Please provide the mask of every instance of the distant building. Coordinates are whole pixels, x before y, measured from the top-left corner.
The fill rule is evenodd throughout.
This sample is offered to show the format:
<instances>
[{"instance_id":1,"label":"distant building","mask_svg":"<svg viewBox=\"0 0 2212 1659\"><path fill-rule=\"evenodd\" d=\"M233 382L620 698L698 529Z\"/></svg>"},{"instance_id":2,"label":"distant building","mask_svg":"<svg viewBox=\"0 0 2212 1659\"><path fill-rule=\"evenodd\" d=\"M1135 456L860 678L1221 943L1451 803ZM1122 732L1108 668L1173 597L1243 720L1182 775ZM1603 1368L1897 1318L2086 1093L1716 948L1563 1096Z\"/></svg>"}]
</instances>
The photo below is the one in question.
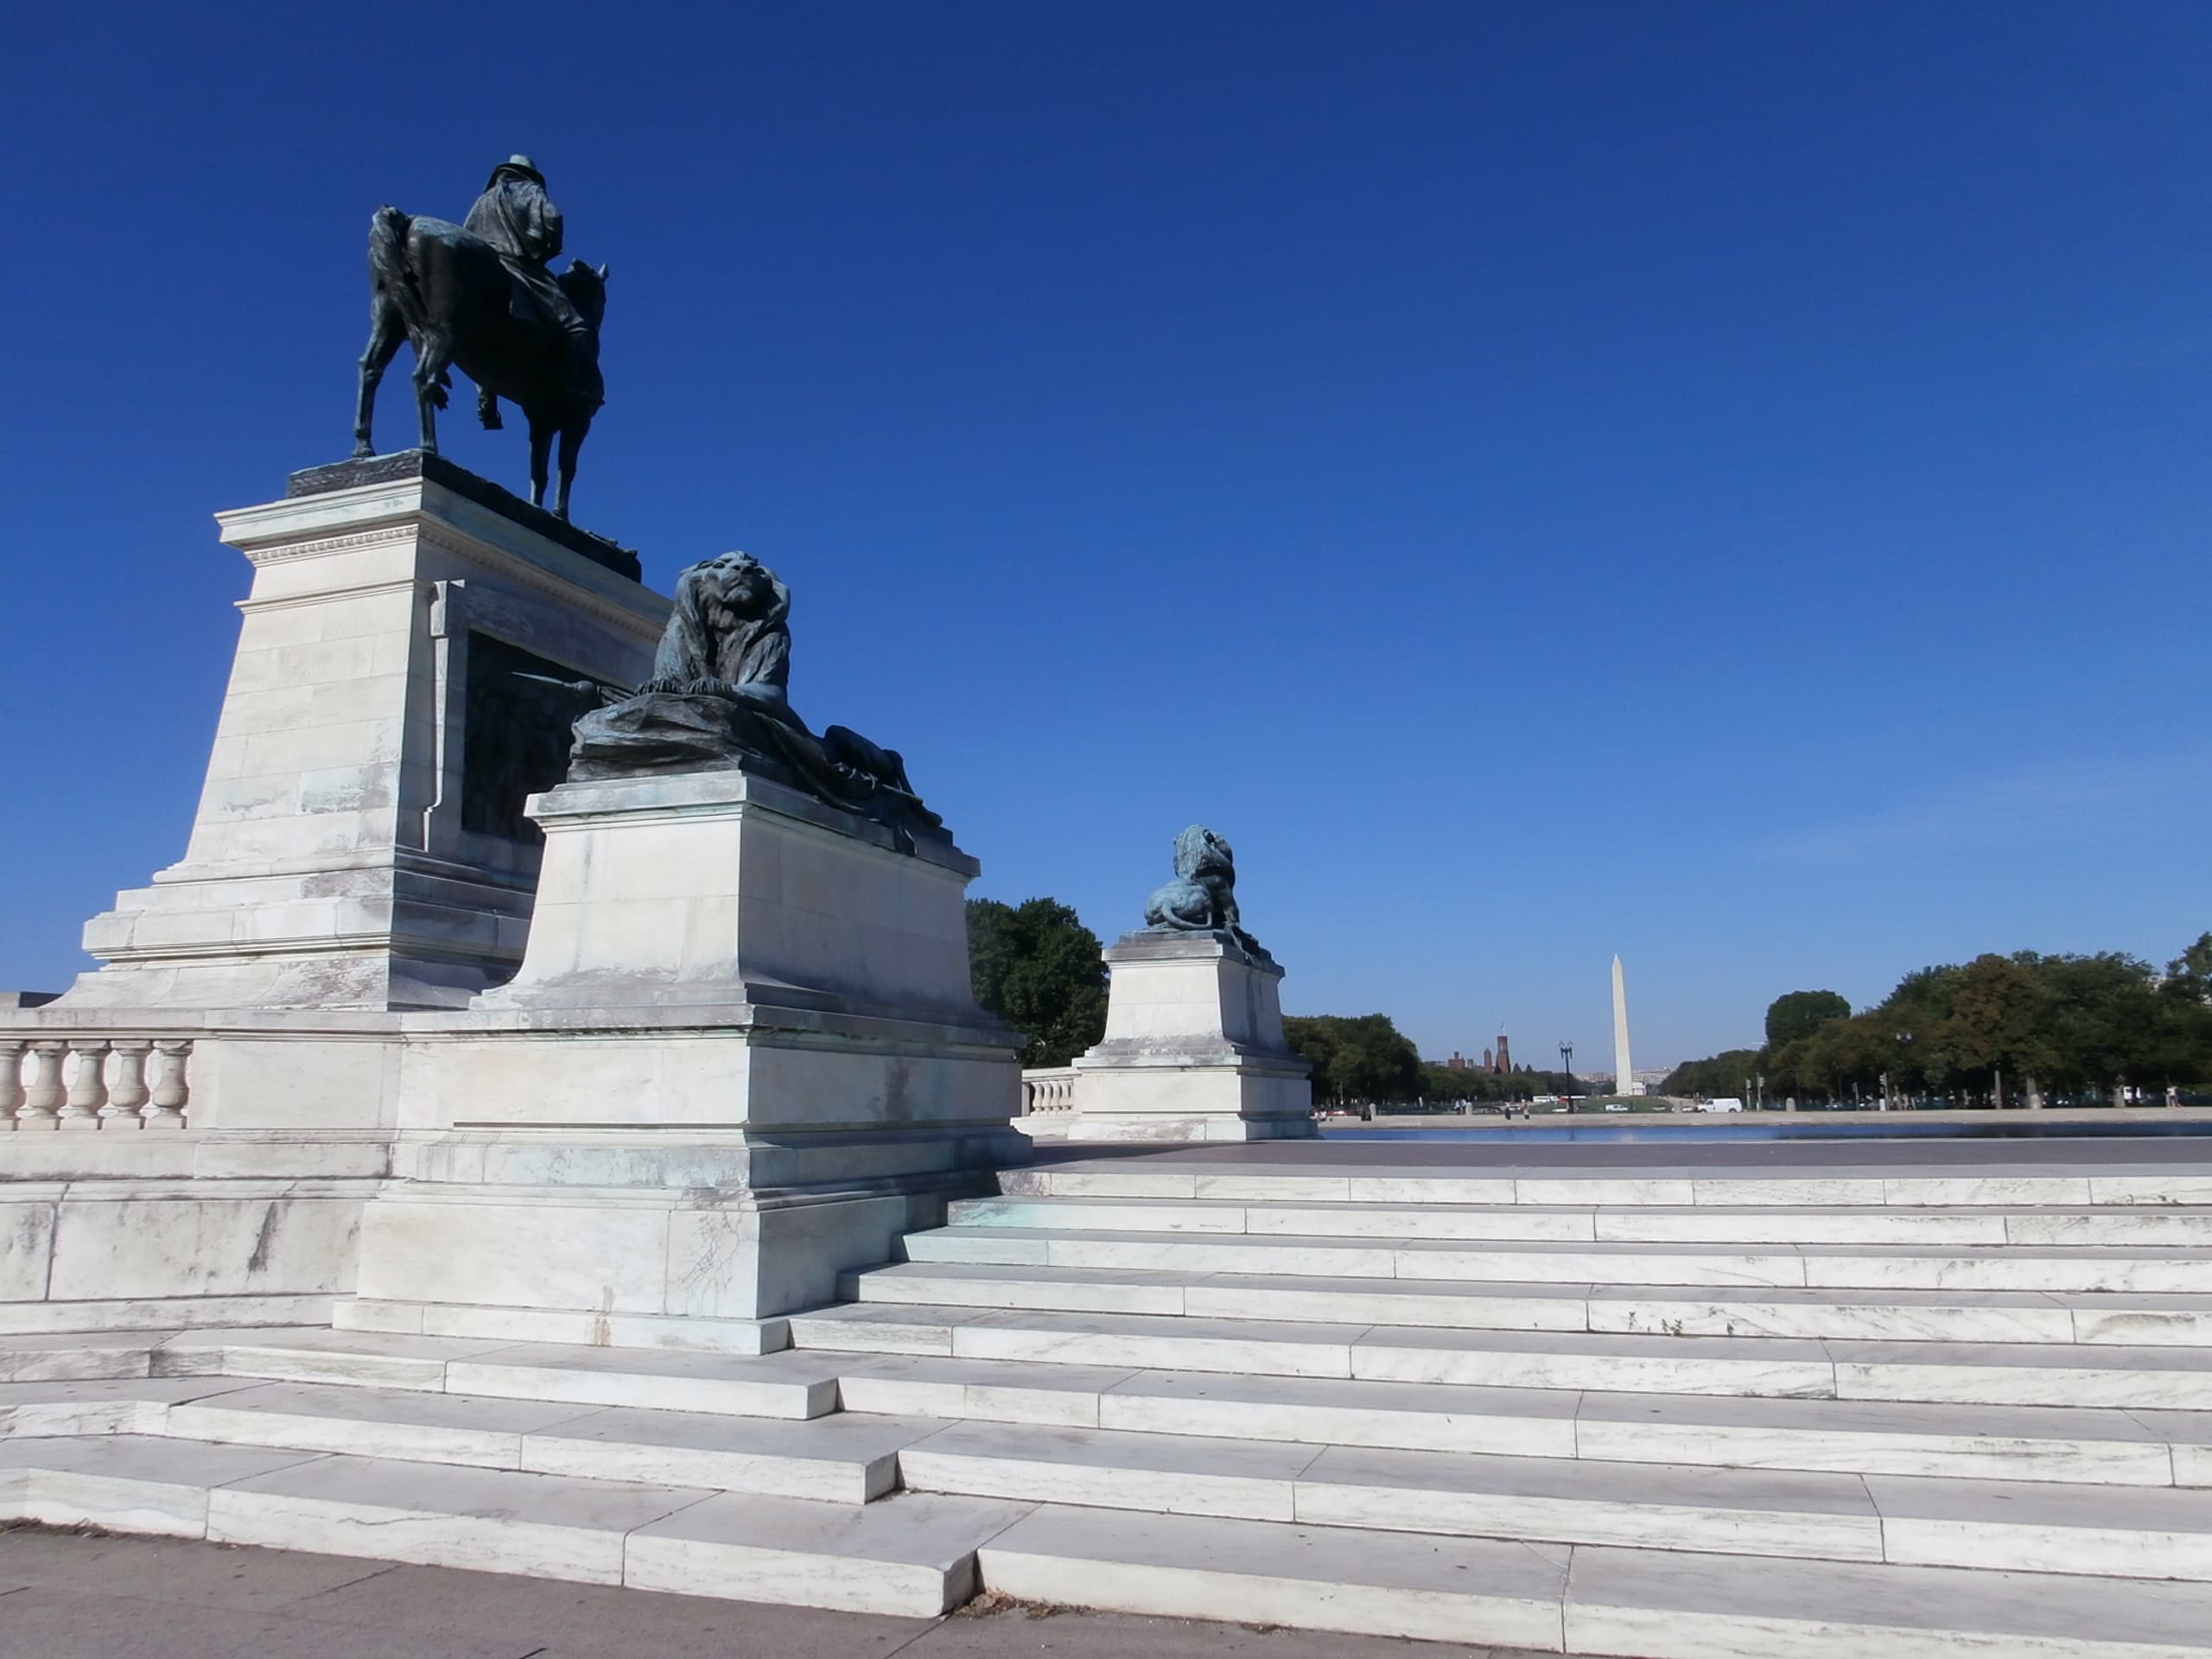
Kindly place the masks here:
<instances>
[{"instance_id":1,"label":"distant building","mask_svg":"<svg viewBox=\"0 0 2212 1659\"><path fill-rule=\"evenodd\" d=\"M1482 1052L1480 1069L1485 1072L1495 1072L1499 1069L1494 1062L1492 1051L1487 1047Z\"/></svg>"},{"instance_id":2,"label":"distant building","mask_svg":"<svg viewBox=\"0 0 2212 1659\"><path fill-rule=\"evenodd\" d=\"M1509 1039L1506 1034L1501 1033L1497 1039L1494 1065L1491 1069L1498 1074L1510 1073L1514 1068L1510 1056Z\"/></svg>"}]
</instances>

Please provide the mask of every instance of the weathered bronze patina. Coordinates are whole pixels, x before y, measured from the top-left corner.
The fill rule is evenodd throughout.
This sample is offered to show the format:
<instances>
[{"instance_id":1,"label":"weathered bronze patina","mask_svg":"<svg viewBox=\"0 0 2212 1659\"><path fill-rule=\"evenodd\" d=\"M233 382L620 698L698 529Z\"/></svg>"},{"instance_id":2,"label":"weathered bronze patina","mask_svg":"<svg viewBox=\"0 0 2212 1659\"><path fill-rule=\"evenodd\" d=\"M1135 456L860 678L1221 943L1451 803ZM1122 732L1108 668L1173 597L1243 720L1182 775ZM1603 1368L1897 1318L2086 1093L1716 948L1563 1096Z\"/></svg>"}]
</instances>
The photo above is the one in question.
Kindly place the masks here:
<instances>
[{"instance_id":1,"label":"weathered bronze patina","mask_svg":"<svg viewBox=\"0 0 2212 1659\"><path fill-rule=\"evenodd\" d=\"M457 366L479 387L479 412L486 428L499 429L501 397L520 407L531 428L531 505L543 505L554 440L559 439L558 485L551 511L565 519L579 449L605 397L597 351L608 271L576 260L556 276L549 268L563 245L563 221L533 162L518 155L497 166L462 226L382 207L372 218L369 242L372 332L361 359L355 429L356 457L374 455L372 427L376 389L403 340L412 346L421 448L436 453L435 410L448 405L451 368Z\"/></svg>"},{"instance_id":2,"label":"weathered bronze patina","mask_svg":"<svg viewBox=\"0 0 2212 1659\"><path fill-rule=\"evenodd\" d=\"M817 738L788 702L791 594L785 583L749 555L734 552L685 569L677 583L673 609L647 683L626 698L584 684L574 689L607 702L577 719L568 778L571 782L742 767L798 788L828 804L885 824L910 849L916 839L950 841L940 818L921 802L907 776L902 757L845 727L831 725Z\"/></svg>"}]
</instances>

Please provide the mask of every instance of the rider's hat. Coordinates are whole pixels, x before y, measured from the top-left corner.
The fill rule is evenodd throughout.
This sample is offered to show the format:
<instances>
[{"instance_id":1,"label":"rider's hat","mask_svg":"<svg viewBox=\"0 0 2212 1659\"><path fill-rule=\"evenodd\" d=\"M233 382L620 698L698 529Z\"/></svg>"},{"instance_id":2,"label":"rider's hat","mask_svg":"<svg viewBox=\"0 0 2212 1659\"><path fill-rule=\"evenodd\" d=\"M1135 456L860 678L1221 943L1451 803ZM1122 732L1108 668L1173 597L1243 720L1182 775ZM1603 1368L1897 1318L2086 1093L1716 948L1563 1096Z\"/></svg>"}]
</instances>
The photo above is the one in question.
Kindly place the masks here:
<instances>
[{"instance_id":1,"label":"rider's hat","mask_svg":"<svg viewBox=\"0 0 2212 1659\"><path fill-rule=\"evenodd\" d=\"M546 182L534 162L527 156L516 154L493 169L485 187L487 190L499 182L502 176L518 174L543 188Z\"/></svg>"}]
</instances>

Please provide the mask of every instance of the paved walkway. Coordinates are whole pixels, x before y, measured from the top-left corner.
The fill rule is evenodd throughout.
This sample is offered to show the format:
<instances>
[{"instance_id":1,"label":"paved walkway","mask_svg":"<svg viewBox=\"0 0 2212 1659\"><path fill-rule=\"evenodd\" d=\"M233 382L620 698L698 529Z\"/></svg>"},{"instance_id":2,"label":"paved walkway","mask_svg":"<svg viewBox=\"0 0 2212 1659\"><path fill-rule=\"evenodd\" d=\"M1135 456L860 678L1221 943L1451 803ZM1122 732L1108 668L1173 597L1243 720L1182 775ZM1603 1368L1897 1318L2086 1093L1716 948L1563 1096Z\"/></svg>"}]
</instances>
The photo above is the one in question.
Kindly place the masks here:
<instances>
[{"instance_id":1,"label":"paved walkway","mask_svg":"<svg viewBox=\"0 0 2212 1659\"><path fill-rule=\"evenodd\" d=\"M1453 1659L1478 1651L1449 1645L1071 1611L1039 1618L1020 1609L925 1620L818 1611L207 1543L0 1529L0 1659Z\"/></svg>"}]
</instances>

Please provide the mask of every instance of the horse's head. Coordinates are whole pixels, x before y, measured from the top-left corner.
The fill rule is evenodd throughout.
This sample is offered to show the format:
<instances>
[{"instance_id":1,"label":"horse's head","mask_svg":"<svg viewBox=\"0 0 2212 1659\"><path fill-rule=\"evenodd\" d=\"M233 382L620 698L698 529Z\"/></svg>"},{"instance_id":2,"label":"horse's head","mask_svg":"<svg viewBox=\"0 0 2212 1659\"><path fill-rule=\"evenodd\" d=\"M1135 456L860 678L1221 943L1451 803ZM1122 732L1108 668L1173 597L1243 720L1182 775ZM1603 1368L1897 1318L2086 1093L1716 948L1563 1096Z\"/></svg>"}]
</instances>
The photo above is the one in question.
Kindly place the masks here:
<instances>
[{"instance_id":1,"label":"horse's head","mask_svg":"<svg viewBox=\"0 0 2212 1659\"><path fill-rule=\"evenodd\" d=\"M576 309L595 332L601 327L605 311L607 268L604 264L595 268L577 258L556 280Z\"/></svg>"}]
</instances>

